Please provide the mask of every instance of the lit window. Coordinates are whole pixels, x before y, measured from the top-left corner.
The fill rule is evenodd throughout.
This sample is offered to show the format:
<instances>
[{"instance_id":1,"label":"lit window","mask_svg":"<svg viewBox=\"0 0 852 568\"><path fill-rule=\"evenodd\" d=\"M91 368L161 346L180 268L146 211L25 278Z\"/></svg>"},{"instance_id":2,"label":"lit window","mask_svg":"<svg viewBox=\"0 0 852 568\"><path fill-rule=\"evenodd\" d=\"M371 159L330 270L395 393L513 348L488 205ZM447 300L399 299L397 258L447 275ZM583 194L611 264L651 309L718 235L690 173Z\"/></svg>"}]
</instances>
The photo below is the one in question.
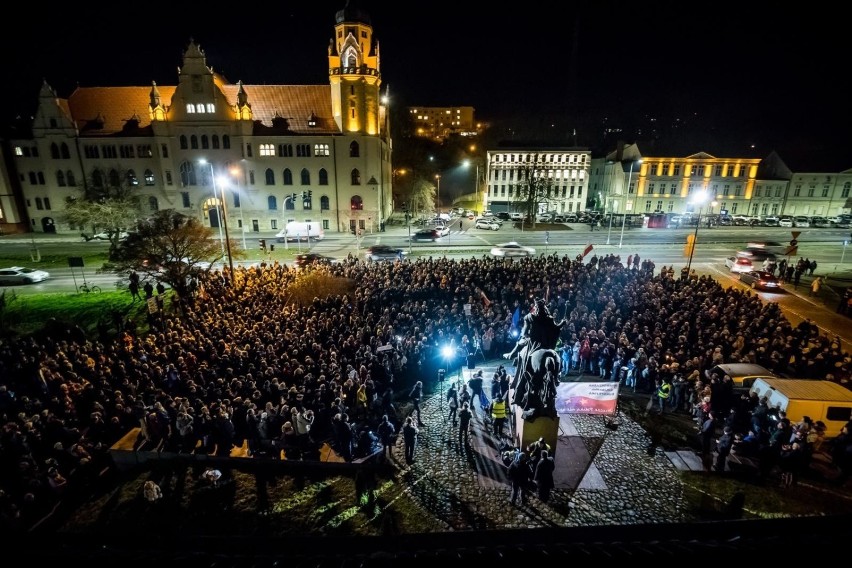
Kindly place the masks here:
<instances>
[{"instance_id":1,"label":"lit window","mask_svg":"<svg viewBox=\"0 0 852 568\"><path fill-rule=\"evenodd\" d=\"M195 112L195 108L194 104L190 103L189 102L186 106L187 113L190 114L194 114Z\"/></svg>"},{"instance_id":2,"label":"lit window","mask_svg":"<svg viewBox=\"0 0 852 568\"><path fill-rule=\"evenodd\" d=\"M260 144L259 149L259 156L276 156L275 149L275 144Z\"/></svg>"},{"instance_id":3,"label":"lit window","mask_svg":"<svg viewBox=\"0 0 852 568\"><path fill-rule=\"evenodd\" d=\"M203 113L205 112L204 105L203 103L199 103L196 105L196 109L197 113Z\"/></svg>"},{"instance_id":4,"label":"lit window","mask_svg":"<svg viewBox=\"0 0 852 568\"><path fill-rule=\"evenodd\" d=\"M215 105L212 103L207 103L206 106L207 113L215 113Z\"/></svg>"}]
</instances>

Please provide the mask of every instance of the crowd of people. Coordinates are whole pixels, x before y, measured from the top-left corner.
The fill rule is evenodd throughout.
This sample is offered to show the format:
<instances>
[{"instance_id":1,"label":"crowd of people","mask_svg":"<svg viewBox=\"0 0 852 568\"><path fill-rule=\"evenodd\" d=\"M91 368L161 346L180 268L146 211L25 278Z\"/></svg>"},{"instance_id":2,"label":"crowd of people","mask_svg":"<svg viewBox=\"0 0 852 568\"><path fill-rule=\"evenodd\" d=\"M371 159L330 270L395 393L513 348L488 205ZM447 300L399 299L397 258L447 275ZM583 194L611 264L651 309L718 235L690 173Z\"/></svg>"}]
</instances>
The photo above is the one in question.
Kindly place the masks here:
<instances>
[{"instance_id":1,"label":"crowd of people","mask_svg":"<svg viewBox=\"0 0 852 568\"><path fill-rule=\"evenodd\" d=\"M824 336L810 320L793 327L775 303L765 303L751 291L723 287L709 276L676 278L672 267L657 272L654 262L633 257L627 265L616 255L571 258L555 254L514 260L486 257L455 260L434 257L375 263L350 257L337 264L314 268L349 282L349 293L317 298L305 305L294 303L287 288L299 278L300 270L276 263L236 270L232 280L215 270L200 277L194 296L183 300L181 310L163 312L144 335L125 325L114 340L88 338L75 329L4 340L0 346L0 417L4 426L0 440L0 514L6 527L30 526L72 489L90 485L110 463L108 448L135 428L140 428L139 447L228 456L234 447L246 446L248 455L301 459L315 455L318 444L327 443L348 461L375 450L377 428L387 418L401 434L405 425L396 403L420 380L430 391L439 367L446 367L442 348L461 345L465 335L490 359L510 350L516 340L517 312L527 313L535 299L542 297L558 320L567 319L559 337L563 345L581 346L571 364L606 380L625 380L623 368L631 367L631 377L650 392L657 380L698 382L706 369L719 362L755 362L776 372L849 381L850 356L842 351L839 338Z\"/></svg>"}]
</instances>

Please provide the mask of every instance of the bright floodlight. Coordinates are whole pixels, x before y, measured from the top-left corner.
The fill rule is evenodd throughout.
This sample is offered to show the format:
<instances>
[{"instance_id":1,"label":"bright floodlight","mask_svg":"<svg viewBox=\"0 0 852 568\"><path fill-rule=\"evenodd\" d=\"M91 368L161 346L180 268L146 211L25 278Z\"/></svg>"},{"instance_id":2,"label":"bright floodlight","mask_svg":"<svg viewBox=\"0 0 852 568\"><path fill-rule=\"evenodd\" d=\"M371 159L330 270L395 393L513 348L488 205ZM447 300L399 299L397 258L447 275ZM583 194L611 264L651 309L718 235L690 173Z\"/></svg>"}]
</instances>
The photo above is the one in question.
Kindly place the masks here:
<instances>
[{"instance_id":1,"label":"bright floodlight","mask_svg":"<svg viewBox=\"0 0 852 568\"><path fill-rule=\"evenodd\" d=\"M703 205L708 199L708 195L706 191L699 191L693 196L692 203L696 205Z\"/></svg>"},{"instance_id":2,"label":"bright floodlight","mask_svg":"<svg viewBox=\"0 0 852 568\"><path fill-rule=\"evenodd\" d=\"M449 358L453 355L454 351L453 347L452 347L448 345L442 348L442 353L445 358Z\"/></svg>"}]
</instances>

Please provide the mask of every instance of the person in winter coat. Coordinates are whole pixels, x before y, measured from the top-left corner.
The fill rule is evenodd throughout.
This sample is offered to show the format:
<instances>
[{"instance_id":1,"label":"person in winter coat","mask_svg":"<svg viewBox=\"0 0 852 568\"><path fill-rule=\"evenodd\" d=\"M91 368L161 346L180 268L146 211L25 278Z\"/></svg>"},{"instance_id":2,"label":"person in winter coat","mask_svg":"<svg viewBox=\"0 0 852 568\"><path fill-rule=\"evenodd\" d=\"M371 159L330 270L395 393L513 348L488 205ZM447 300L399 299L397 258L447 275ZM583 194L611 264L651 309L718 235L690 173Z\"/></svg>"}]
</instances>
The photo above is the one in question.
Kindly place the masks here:
<instances>
[{"instance_id":1,"label":"person in winter coat","mask_svg":"<svg viewBox=\"0 0 852 568\"><path fill-rule=\"evenodd\" d=\"M508 475L511 482L511 495L510 500L511 504L515 505L519 497L522 505L526 505L528 500L528 493L532 472L530 467L528 454L520 452L508 468Z\"/></svg>"},{"instance_id":2,"label":"person in winter coat","mask_svg":"<svg viewBox=\"0 0 852 568\"><path fill-rule=\"evenodd\" d=\"M539 499L543 502L547 502L549 498L554 485L553 473L555 469L555 463L553 458L549 454L548 450L542 450L540 456L539 460L534 472L533 479L536 483L537 493Z\"/></svg>"}]
</instances>

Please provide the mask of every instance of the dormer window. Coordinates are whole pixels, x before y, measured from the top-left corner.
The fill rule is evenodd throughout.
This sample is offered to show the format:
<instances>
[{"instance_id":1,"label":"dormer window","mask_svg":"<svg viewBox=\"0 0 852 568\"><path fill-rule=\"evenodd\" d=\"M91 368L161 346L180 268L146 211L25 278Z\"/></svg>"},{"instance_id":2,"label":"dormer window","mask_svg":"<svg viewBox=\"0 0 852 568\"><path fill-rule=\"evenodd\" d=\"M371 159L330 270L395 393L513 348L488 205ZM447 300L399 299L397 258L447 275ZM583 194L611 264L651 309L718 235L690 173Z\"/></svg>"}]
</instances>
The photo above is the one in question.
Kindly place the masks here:
<instances>
[{"instance_id":1,"label":"dormer window","mask_svg":"<svg viewBox=\"0 0 852 568\"><path fill-rule=\"evenodd\" d=\"M309 127L316 127L317 125L317 117L312 111L307 121L307 123Z\"/></svg>"}]
</instances>

